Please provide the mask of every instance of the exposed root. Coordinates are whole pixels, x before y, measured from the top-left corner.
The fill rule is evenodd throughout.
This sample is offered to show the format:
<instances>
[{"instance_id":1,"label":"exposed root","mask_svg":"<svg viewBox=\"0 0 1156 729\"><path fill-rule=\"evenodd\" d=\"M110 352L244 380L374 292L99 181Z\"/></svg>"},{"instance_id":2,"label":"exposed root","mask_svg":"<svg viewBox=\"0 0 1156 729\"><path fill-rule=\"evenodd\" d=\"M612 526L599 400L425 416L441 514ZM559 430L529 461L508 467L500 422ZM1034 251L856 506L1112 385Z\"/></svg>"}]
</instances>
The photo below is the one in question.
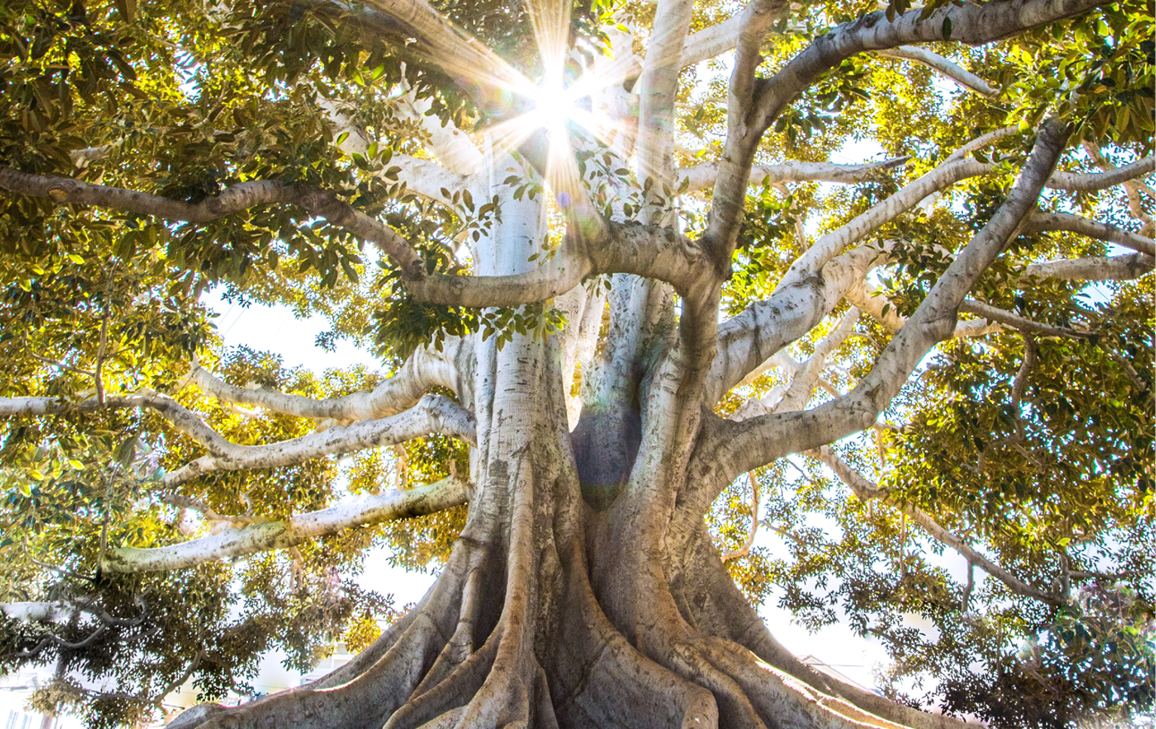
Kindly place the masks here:
<instances>
[{"instance_id":1,"label":"exposed root","mask_svg":"<svg viewBox=\"0 0 1156 729\"><path fill-rule=\"evenodd\" d=\"M554 709L550 692L548 679L544 670L540 663L535 659L534 664L534 679L531 698L534 715L536 720L535 725L541 729L560 729Z\"/></svg>"},{"instance_id":2,"label":"exposed root","mask_svg":"<svg viewBox=\"0 0 1156 729\"><path fill-rule=\"evenodd\" d=\"M384 729L408 729L425 726L442 726L443 717L449 715L460 717L465 713L466 707L486 679L492 668L501 634L495 633L480 649L472 654L441 682L421 695L413 698L397 709L385 724ZM460 722L456 721L445 726L458 726Z\"/></svg>"},{"instance_id":3,"label":"exposed root","mask_svg":"<svg viewBox=\"0 0 1156 729\"><path fill-rule=\"evenodd\" d=\"M384 729L485 729L542 727L546 729L651 729L655 727L783 729L942 729L959 724L868 695L798 662L777 644L731 582L709 542L690 557L695 581L679 578L672 589L639 576L655 574L628 558L618 562L628 579L609 580L603 589L635 590L638 594L611 602L635 610L631 631L616 629L591 586L581 530L559 545L557 524L532 508L534 497L549 494L559 483L535 484L528 464L513 466L509 482L524 482L507 515L509 542L463 539L456 546L445 572L416 609L349 666L305 687L257 700L240 708L202 712L199 729L278 727ZM501 584L501 596L484 588ZM718 569L707 570L712 557Z\"/></svg>"},{"instance_id":4,"label":"exposed root","mask_svg":"<svg viewBox=\"0 0 1156 729\"><path fill-rule=\"evenodd\" d=\"M864 711L844 700L825 695L807 684L758 660L756 656L735 644L716 638L704 638L699 647L705 657L721 670L731 676L756 706L761 716L774 718L779 727L839 727L846 729L857 727L871 727L875 729L902 729L899 725Z\"/></svg>"},{"instance_id":5,"label":"exposed root","mask_svg":"<svg viewBox=\"0 0 1156 729\"><path fill-rule=\"evenodd\" d=\"M588 581L584 555L576 548L569 556L568 581L559 633L554 641L553 662L544 667L550 672L554 708L562 727L605 727L609 729L648 729L652 727L713 728L718 726L718 711L714 697L709 691L680 677L642 655L613 626L600 608Z\"/></svg>"},{"instance_id":6,"label":"exposed root","mask_svg":"<svg viewBox=\"0 0 1156 729\"><path fill-rule=\"evenodd\" d=\"M539 454L531 444L514 450L505 444L508 459L491 461L483 492L471 505L471 517L441 576L417 607L351 663L309 686L266 697L234 709L203 709L184 726L200 729L286 727L317 729L484 729L535 727L547 729L652 729L660 726L687 729L899 729L900 724L926 729L946 729L956 723L909 709L842 684L797 661L775 641L732 583L710 541L700 534L682 569L670 584L659 548L644 548L628 539L606 538L602 516L580 505L578 481L568 471L537 471L535 462L557 463L558 453Z\"/></svg>"},{"instance_id":7,"label":"exposed root","mask_svg":"<svg viewBox=\"0 0 1156 729\"><path fill-rule=\"evenodd\" d=\"M902 705L839 680L802 662L774 638L764 622L746 600L728 575L716 549L703 530L695 537L685 564L674 584L674 589L680 596L679 607L689 611L703 635L722 638L747 650L764 665L784 679L794 679L804 696L854 721L871 722L884 721L891 725L923 729L960 729L964 723L946 716L931 714ZM864 714L859 719L856 710Z\"/></svg>"}]
</instances>

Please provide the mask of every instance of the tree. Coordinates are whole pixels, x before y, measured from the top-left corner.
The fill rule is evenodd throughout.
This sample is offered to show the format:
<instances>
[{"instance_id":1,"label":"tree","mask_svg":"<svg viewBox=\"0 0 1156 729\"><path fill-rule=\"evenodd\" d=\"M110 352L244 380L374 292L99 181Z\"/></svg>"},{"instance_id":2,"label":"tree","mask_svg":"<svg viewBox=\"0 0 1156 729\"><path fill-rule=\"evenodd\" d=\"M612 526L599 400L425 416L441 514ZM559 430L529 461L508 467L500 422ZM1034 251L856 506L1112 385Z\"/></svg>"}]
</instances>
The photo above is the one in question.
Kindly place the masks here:
<instances>
[{"instance_id":1,"label":"tree","mask_svg":"<svg viewBox=\"0 0 1156 729\"><path fill-rule=\"evenodd\" d=\"M3 463L3 664L54 663L58 680L36 700L54 710L75 704L97 725L138 722L190 677L209 700L245 683L261 650L278 645L305 668L339 637L362 650L353 661L311 685L228 709L209 703L180 715L176 727L800 726L953 726L895 687L889 699L841 682L790 655L754 611L773 586L808 625L845 618L890 646L894 679L931 674L930 698L1007 726L1062 726L1090 712L1152 705L1153 305L1152 9L1143 3L1060 0L906 3L807 2L609 4L274 1L15 0L0 9L0 177ZM321 346L343 337L375 345L390 373L291 371L258 351L223 349L200 295L214 286L234 302L284 302L333 322ZM371 543L385 538L408 567L441 569L431 592L407 611L348 582ZM873 138L889 157L851 165L827 161L851 141ZM971 565L962 585L925 556L946 546ZM941 629L936 640L902 625L903 613L922 613ZM783 554L752 546L760 522L783 536Z\"/></svg>"}]
</instances>

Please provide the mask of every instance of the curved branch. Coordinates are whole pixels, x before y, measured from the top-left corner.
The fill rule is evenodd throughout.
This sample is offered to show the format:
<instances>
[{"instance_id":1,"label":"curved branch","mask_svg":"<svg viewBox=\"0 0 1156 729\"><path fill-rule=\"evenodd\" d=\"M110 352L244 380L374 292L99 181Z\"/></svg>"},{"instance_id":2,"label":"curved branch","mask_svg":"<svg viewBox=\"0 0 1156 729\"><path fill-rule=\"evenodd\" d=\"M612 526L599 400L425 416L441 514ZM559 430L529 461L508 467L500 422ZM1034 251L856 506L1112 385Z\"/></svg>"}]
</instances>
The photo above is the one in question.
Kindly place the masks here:
<instances>
[{"instance_id":1,"label":"curved branch","mask_svg":"<svg viewBox=\"0 0 1156 729\"><path fill-rule=\"evenodd\" d=\"M146 549L127 547L110 550L102 560L102 568L108 572L129 573L182 569L211 561L247 555L262 551L292 547L312 539L337 533L347 529L387 521L435 513L467 502L471 488L469 484L452 476L435 483L413 489L397 490L351 500L329 508L280 520L253 524L170 546Z\"/></svg>"},{"instance_id":2,"label":"curved branch","mask_svg":"<svg viewBox=\"0 0 1156 729\"><path fill-rule=\"evenodd\" d=\"M1156 157L1148 156L1128 165L1099 173L1081 173L1057 172L1053 174L1048 186L1054 189L1082 192L1100 190L1127 182L1153 173L1156 169Z\"/></svg>"},{"instance_id":3,"label":"curved branch","mask_svg":"<svg viewBox=\"0 0 1156 729\"><path fill-rule=\"evenodd\" d=\"M706 380L704 402L713 403L788 344L803 336L821 321L855 283L860 281L880 254L864 246L829 261L822 269L821 273L788 285L779 285L770 298L750 305L747 309L719 326L717 352Z\"/></svg>"},{"instance_id":4,"label":"curved branch","mask_svg":"<svg viewBox=\"0 0 1156 729\"><path fill-rule=\"evenodd\" d=\"M679 64L682 69L714 57L734 48L737 42L742 22L742 14L740 13L726 20L694 33L688 35L684 44Z\"/></svg>"},{"instance_id":5,"label":"curved branch","mask_svg":"<svg viewBox=\"0 0 1156 729\"><path fill-rule=\"evenodd\" d=\"M1030 157L1011 192L983 229L972 238L935 284L929 294L888 345L871 370L850 393L808 411L766 415L735 424L724 421L711 437L711 445L700 449L705 457L709 452L711 465L728 478L711 478L715 486L788 453L809 450L871 426L931 348L952 334L956 325L957 310L972 287L1000 253L1034 206L1064 147L1069 131L1063 124L1053 119L1044 124ZM717 494L712 493L698 505L702 514Z\"/></svg>"},{"instance_id":6,"label":"curved branch","mask_svg":"<svg viewBox=\"0 0 1156 729\"><path fill-rule=\"evenodd\" d=\"M1024 332L1030 332L1048 336L1080 339L1090 336L1092 332L1081 332L1070 328L1053 326L1033 321L1009 312L978 301L966 300L960 304L958 311L976 314L989 320L1001 323Z\"/></svg>"},{"instance_id":7,"label":"curved branch","mask_svg":"<svg viewBox=\"0 0 1156 729\"><path fill-rule=\"evenodd\" d=\"M830 260L841 253L851 244L862 239L897 217L913 208L926 197L967 178L989 173L993 169L992 165L972 160L961 160L939 166L907 185L897 192L834 231L822 236L801 256L793 263L779 285L789 285L816 273Z\"/></svg>"},{"instance_id":8,"label":"curved branch","mask_svg":"<svg viewBox=\"0 0 1156 729\"><path fill-rule=\"evenodd\" d=\"M948 158L944 163L838 229L823 236L794 262L770 299L750 305L747 310L722 325L709 394L713 402L768 359L778 349L798 337L821 320L842 295L895 331L904 321L893 308L884 316L883 303L862 290L862 276L847 278L849 272L865 273L870 264L861 261L850 269L839 266L830 269L828 263L849 246L916 205L929 194L969 177L990 173L995 167L978 161ZM1066 214L1047 214L1036 211L1021 230L1068 229L1142 250L1152 245L1152 241L1114 227ZM1092 262L1043 264L1043 268L1029 266L1029 273L1042 277L1070 277L1101 276L1090 280L1134 278L1146 271L1145 260L1123 257L1095 269ZM968 321L959 323L953 336L979 336L1000 330L996 323ZM1009 126L988 133L960 148L970 152L1018 132L1018 128ZM812 298L816 292L824 292L818 299ZM862 254L845 254L855 259ZM1054 174L1044 186L1050 186Z\"/></svg>"},{"instance_id":9,"label":"curved branch","mask_svg":"<svg viewBox=\"0 0 1156 729\"><path fill-rule=\"evenodd\" d=\"M0 168L0 189L18 194L49 199L58 204L81 204L196 224L207 223L252 207L278 203L296 205L307 212L374 244L393 259L408 278L423 273L420 257L415 248L391 228L340 200L333 193L317 189L290 186L274 181L254 181L238 183L199 203L191 203L156 195L101 185L96 185L69 178L25 173L8 168Z\"/></svg>"},{"instance_id":10,"label":"curved branch","mask_svg":"<svg viewBox=\"0 0 1156 729\"><path fill-rule=\"evenodd\" d=\"M53 397L30 397L0 398L0 416L29 415L55 415L71 411L82 412L93 412L106 409L148 408L158 412L175 427L191 437L211 453L220 455L226 453L231 445L218 433L192 412L169 396L157 393L146 393L134 395L107 397L102 402L95 397L76 403Z\"/></svg>"},{"instance_id":11,"label":"curved branch","mask_svg":"<svg viewBox=\"0 0 1156 729\"><path fill-rule=\"evenodd\" d=\"M944 528L925 512L911 504L903 504L864 477L841 458L828 446L802 453L822 461L850 488L860 500L879 499L903 511L925 530L932 537L955 550L971 564L980 568L1003 583L1014 593L1039 600L1054 605L1061 605L1067 602L1062 596L1040 590L1022 581L978 552L957 535Z\"/></svg>"},{"instance_id":12,"label":"curved branch","mask_svg":"<svg viewBox=\"0 0 1156 729\"><path fill-rule=\"evenodd\" d=\"M1114 226L1067 213L1047 213L1036 210L1028 220L1023 229L1024 233L1059 231L1066 231L1101 240L1112 242L1150 256L1156 256L1156 241Z\"/></svg>"},{"instance_id":13,"label":"curved branch","mask_svg":"<svg viewBox=\"0 0 1156 729\"><path fill-rule=\"evenodd\" d=\"M792 101L829 69L853 55L867 51L881 51L905 45L950 40L975 45L990 43L1015 35L1033 27L1078 15L1103 4L1103 0L1012 0L1008 1L943 6L923 18L923 8L915 8L889 21L882 10L867 14L852 22L846 23L817 39L768 81L757 102L758 126L765 130Z\"/></svg>"},{"instance_id":14,"label":"curved branch","mask_svg":"<svg viewBox=\"0 0 1156 729\"><path fill-rule=\"evenodd\" d=\"M358 420L375 419L391 416L410 408L428 391L439 386L458 392L456 360L463 343L461 339L454 338L444 343L439 354L426 346L415 350L397 372L370 390L322 400L260 388L239 387L225 383L194 362L189 378L208 394L227 402L258 407L284 414L321 420L332 420L342 423Z\"/></svg>"},{"instance_id":15,"label":"curved branch","mask_svg":"<svg viewBox=\"0 0 1156 729\"><path fill-rule=\"evenodd\" d=\"M1021 276L1021 281L1050 279L1096 281L1119 280L1134 280L1152 271L1156 265L1156 260L1152 256L1136 253L1125 255L1099 258L1095 257L1051 261L1028 265Z\"/></svg>"},{"instance_id":16,"label":"curved branch","mask_svg":"<svg viewBox=\"0 0 1156 729\"><path fill-rule=\"evenodd\" d=\"M926 65L957 84L962 88L989 97L995 97L999 95L1000 91L975 74L942 56L929 50L912 46L899 46L895 48L879 51L877 55L913 61Z\"/></svg>"},{"instance_id":17,"label":"curved branch","mask_svg":"<svg viewBox=\"0 0 1156 729\"><path fill-rule=\"evenodd\" d=\"M1020 134L1021 130L1018 125L1010 125L986 133L974 139L955 150L944 159L943 164L962 159L976 150L981 149L1007 137Z\"/></svg>"},{"instance_id":18,"label":"curved branch","mask_svg":"<svg viewBox=\"0 0 1156 729\"><path fill-rule=\"evenodd\" d=\"M206 473L247 469L270 468L296 464L326 455L334 455L399 443L434 432L451 435L473 444L475 440L474 417L451 399L437 395L426 395L411 409L391 417L357 422L351 425L334 427L327 430L272 444L243 447L220 439L215 452L197 459L164 477L163 482L166 487L174 487Z\"/></svg>"},{"instance_id":19,"label":"curved branch","mask_svg":"<svg viewBox=\"0 0 1156 729\"><path fill-rule=\"evenodd\" d=\"M604 220L604 233L588 238L581 232L568 235L557 253L535 270L524 273L501 276L460 276L437 274L419 277L406 282L406 288L414 297L428 302L472 307L516 306L542 301L562 295L592 275L622 273L656 279L669 283L682 295L694 291L714 269L704 263L702 251L695 242L666 228Z\"/></svg>"},{"instance_id":20,"label":"curved branch","mask_svg":"<svg viewBox=\"0 0 1156 729\"><path fill-rule=\"evenodd\" d=\"M814 181L841 183L858 183L870 179L879 171L898 167L911 158L904 156L878 162L854 165L819 162L790 161L772 165L756 165L751 168L750 184L772 184L776 183ZM710 162L678 170L678 183L687 185L686 191L693 192L712 186L719 170L719 162Z\"/></svg>"}]
</instances>

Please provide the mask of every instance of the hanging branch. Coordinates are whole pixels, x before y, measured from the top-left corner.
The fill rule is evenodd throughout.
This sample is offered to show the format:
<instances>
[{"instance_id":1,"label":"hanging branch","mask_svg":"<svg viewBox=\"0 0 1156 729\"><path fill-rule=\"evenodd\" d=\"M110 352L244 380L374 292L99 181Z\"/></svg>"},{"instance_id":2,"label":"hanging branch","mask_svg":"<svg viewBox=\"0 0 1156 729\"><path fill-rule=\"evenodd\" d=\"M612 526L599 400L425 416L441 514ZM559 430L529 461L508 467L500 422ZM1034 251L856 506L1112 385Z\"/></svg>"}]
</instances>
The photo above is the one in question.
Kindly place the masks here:
<instances>
[{"instance_id":1,"label":"hanging branch","mask_svg":"<svg viewBox=\"0 0 1156 729\"><path fill-rule=\"evenodd\" d=\"M724 553L721 558L724 562L747 556L754 542L760 523L758 514L759 504L759 487L753 471L747 473L748 475L752 491L751 504L751 524L747 538L741 547L736 550Z\"/></svg>"}]
</instances>

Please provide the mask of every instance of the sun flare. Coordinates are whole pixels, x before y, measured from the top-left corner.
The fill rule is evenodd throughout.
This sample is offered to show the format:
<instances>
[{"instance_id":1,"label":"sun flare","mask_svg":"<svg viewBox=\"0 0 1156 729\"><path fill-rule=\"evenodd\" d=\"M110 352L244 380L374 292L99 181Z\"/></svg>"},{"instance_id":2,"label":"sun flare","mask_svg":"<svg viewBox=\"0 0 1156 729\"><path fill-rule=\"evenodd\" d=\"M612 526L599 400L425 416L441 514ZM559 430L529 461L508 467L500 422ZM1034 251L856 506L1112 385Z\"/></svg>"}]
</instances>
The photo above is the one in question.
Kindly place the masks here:
<instances>
[{"instance_id":1,"label":"sun flare","mask_svg":"<svg viewBox=\"0 0 1156 729\"><path fill-rule=\"evenodd\" d=\"M550 131L563 129L567 122L575 119L579 114L580 110L576 104L577 100L572 91L566 88L559 82L544 81L534 88L531 98L534 105L534 110L531 114L530 123L538 127L543 127Z\"/></svg>"}]
</instances>

